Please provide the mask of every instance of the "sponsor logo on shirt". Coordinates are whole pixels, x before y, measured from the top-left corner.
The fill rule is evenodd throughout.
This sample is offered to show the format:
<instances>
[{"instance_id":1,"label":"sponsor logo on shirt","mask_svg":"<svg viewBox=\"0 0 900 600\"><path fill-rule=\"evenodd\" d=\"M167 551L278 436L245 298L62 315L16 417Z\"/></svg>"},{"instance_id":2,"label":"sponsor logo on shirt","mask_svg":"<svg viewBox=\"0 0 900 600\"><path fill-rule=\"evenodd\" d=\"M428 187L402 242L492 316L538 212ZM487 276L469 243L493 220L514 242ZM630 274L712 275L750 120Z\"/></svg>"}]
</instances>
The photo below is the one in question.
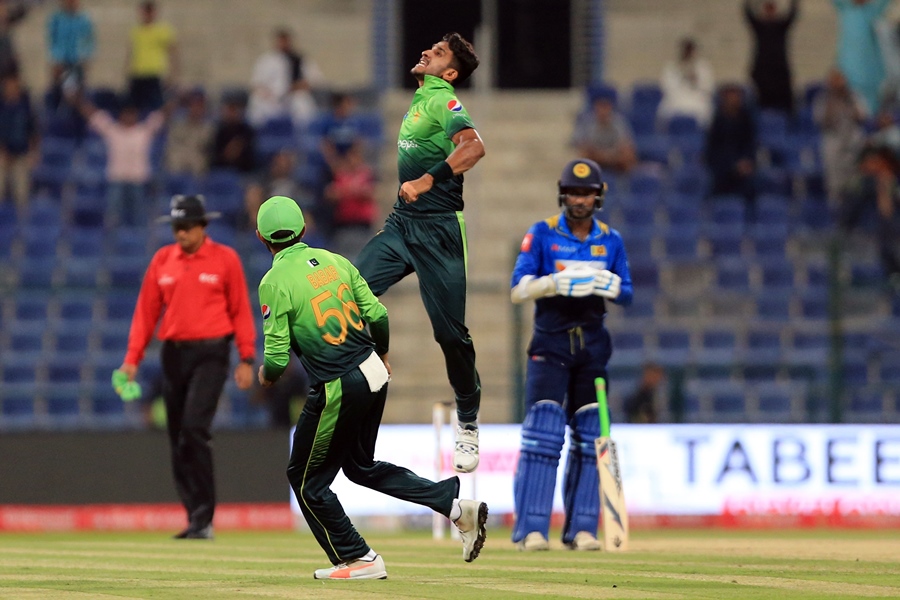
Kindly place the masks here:
<instances>
[{"instance_id":1,"label":"sponsor logo on shirt","mask_svg":"<svg viewBox=\"0 0 900 600\"><path fill-rule=\"evenodd\" d=\"M457 113L461 112L463 110L463 106L458 100L454 99L447 102L447 109L452 112Z\"/></svg>"},{"instance_id":2,"label":"sponsor logo on shirt","mask_svg":"<svg viewBox=\"0 0 900 600\"><path fill-rule=\"evenodd\" d=\"M399 149L409 150L410 149L419 147L415 141L406 139L399 139L397 144Z\"/></svg>"},{"instance_id":3,"label":"sponsor logo on shirt","mask_svg":"<svg viewBox=\"0 0 900 600\"><path fill-rule=\"evenodd\" d=\"M562 246L558 244L553 244L551 247L551 251L556 252L573 252L577 251L577 247L571 246Z\"/></svg>"},{"instance_id":4,"label":"sponsor logo on shirt","mask_svg":"<svg viewBox=\"0 0 900 600\"><path fill-rule=\"evenodd\" d=\"M601 245L597 246L591 245L591 256L607 256L607 251L605 245Z\"/></svg>"},{"instance_id":5,"label":"sponsor logo on shirt","mask_svg":"<svg viewBox=\"0 0 900 600\"><path fill-rule=\"evenodd\" d=\"M162 286L173 285L175 282L175 278L170 275L162 275L158 280L158 285Z\"/></svg>"},{"instance_id":6,"label":"sponsor logo on shirt","mask_svg":"<svg viewBox=\"0 0 900 600\"><path fill-rule=\"evenodd\" d=\"M262 305L261 306L261 310L263 318L263 320L267 320L270 316L271 315L271 311L269 306L265 304L264 304Z\"/></svg>"},{"instance_id":7,"label":"sponsor logo on shirt","mask_svg":"<svg viewBox=\"0 0 900 600\"><path fill-rule=\"evenodd\" d=\"M219 281L219 275L210 273L200 273L199 278L199 282L203 283L212 284L217 284Z\"/></svg>"},{"instance_id":8,"label":"sponsor logo on shirt","mask_svg":"<svg viewBox=\"0 0 900 600\"><path fill-rule=\"evenodd\" d=\"M525 235L525 236L521 244L521 249L520 247L521 252L529 252L533 239L533 234L529 233Z\"/></svg>"}]
</instances>

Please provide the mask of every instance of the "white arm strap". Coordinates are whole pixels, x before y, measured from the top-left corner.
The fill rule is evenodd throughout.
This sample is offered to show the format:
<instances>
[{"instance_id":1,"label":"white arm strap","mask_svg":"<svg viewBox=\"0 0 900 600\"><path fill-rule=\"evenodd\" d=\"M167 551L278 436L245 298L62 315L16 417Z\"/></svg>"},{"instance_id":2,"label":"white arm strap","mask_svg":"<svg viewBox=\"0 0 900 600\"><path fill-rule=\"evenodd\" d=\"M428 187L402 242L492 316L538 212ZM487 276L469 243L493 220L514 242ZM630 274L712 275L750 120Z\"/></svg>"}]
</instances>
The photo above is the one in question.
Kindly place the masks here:
<instances>
[{"instance_id":1,"label":"white arm strap","mask_svg":"<svg viewBox=\"0 0 900 600\"><path fill-rule=\"evenodd\" d=\"M555 282L550 274L536 279L533 275L526 275L521 278L519 282L511 291L511 301L516 304L524 302L531 299L537 299L555 295L557 291Z\"/></svg>"}]
</instances>

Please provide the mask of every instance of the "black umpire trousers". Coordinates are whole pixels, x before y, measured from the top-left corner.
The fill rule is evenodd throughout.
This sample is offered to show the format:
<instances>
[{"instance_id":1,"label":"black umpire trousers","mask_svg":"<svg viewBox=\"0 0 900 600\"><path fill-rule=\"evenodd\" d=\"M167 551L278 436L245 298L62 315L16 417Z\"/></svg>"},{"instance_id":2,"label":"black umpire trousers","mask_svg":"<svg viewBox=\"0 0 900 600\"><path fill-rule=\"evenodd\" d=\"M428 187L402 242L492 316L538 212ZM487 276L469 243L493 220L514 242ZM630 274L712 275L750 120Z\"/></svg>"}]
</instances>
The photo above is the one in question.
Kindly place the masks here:
<instances>
[{"instance_id":1,"label":"black umpire trousers","mask_svg":"<svg viewBox=\"0 0 900 600\"><path fill-rule=\"evenodd\" d=\"M210 429L229 370L231 336L218 338L185 342L167 341L163 343L161 354L164 379L163 384L163 395L167 413L167 427L171 450L172 467L177 492L186 510L190 529L199 530L211 524L216 504Z\"/></svg>"}]
</instances>

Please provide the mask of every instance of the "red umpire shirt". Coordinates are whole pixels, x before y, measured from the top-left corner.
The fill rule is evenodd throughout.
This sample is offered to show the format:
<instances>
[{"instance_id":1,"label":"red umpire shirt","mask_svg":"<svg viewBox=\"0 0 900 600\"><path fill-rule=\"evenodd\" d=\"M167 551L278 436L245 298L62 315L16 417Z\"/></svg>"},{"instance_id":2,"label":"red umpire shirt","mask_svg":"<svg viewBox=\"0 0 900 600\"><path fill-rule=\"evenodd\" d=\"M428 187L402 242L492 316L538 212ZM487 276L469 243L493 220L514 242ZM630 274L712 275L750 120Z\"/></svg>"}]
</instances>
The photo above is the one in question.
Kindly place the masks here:
<instances>
[{"instance_id":1,"label":"red umpire shirt","mask_svg":"<svg viewBox=\"0 0 900 600\"><path fill-rule=\"evenodd\" d=\"M241 360L254 360L256 333L243 269L237 253L230 247L217 243L206 237L198 251L187 255L178 244L167 245L158 250L151 261L143 280L130 330L125 364L139 365L164 307L165 311L158 333L159 340L186 341L216 338L234 334Z\"/></svg>"}]
</instances>

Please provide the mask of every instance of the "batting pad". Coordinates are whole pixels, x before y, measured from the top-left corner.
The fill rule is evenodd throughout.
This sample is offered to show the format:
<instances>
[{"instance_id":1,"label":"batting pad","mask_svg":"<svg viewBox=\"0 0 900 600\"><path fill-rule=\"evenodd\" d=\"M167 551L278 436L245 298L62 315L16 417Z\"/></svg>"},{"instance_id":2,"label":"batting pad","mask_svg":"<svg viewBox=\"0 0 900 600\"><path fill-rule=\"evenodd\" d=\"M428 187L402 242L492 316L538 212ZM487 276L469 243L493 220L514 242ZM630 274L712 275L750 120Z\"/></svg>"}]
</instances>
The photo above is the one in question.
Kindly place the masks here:
<instances>
[{"instance_id":1,"label":"batting pad","mask_svg":"<svg viewBox=\"0 0 900 600\"><path fill-rule=\"evenodd\" d=\"M514 481L514 497L516 521L512 537L513 542L521 541L529 532L539 532L548 537L557 470L564 441L566 417L562 407L554 401L543 400L534 404L526 416L522 428L522 440L519 459Z\"/></svg>"},{"instance_id":2,"label":"batting pad","mask_svg":"<svg viewBox=\"0 0 900 600\"><path fill-rule=\"evenodd\" d=\"M596 536L598 530L599 512L599 477L597 469L595 447L594 443L600 432L597 403L592 403L578 409L573 416L570 425L570 445L566 465L563 493L565 512L565 525L563 531L563 543L571 542L579 531L586 531Z\"/></svg>"}]
</instances>

